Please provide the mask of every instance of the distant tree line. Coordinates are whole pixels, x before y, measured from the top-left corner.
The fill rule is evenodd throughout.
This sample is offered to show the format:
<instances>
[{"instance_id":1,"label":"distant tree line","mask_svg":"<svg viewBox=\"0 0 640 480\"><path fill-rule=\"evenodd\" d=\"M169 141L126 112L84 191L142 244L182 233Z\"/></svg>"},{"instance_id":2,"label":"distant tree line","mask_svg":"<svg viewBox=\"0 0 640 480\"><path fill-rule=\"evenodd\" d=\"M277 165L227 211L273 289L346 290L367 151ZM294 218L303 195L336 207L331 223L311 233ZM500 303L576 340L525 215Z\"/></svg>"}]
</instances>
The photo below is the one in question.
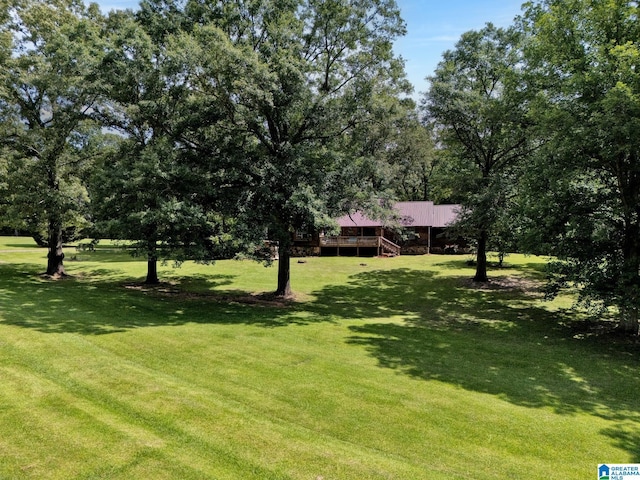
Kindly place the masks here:
<instances>
[{"instance_id":1,"label":"distant tree line","mask_svg":"<svg viewBox=\"0 0 640 480\"><path fill-rule=\"evenodd\" d=\"M0 97L1 178L3 223L34 235L48 246L47 275L64 275L63 241L72 232L132 240L134 251L148 259L147 283L158 282L156 263L162 259L207 261L241 252L264 259L264 239L277 241L279 260L277 295L288 295L292 236L296 230L333 228L335 218L345 212L379 206L378 199L388 188L378 166L399 127L421 131L401 60L393 54L392 44L406 30L394 0L318 1L237 0L219 3L195 0L143 0L136 11L114 11L104 16L95 3L88 6L79 0L10 0L0 23Z\"/></svg>"},{"instance_id":2,"label":"distant tree line","mask_svg":"<svg viewBox=\"0 0 640 480\"><path fill-rule=\"evenodd\" d=\"M32 233L48 246L48 275L64 275L63 242L73 234L128 239L148 263L147 283L157 282L158 260L213 260L241 254L268 261L264 239L274 240L279 248L277 295L290 295L290 258L296 230L332 230L336 216L359 209L375 214L395 200L431 200L462 204L457 232L473 240L477 256L475 281L487 282L487 251L515 251L552 256L547 289L551 296L566 287L577 288L582 303L595 310L617 309L621 331L638 334L640 295L640 28L637 1L551 0L528 1L510 28L487 27L464 34L454 49L445 53L416 109L400 58L393 53L393 42L406 31L394 0L142 0L137 10L104 13L77 0L10 0L0 15L0 206L4 227Z\"/></svg>"}]
</instances>

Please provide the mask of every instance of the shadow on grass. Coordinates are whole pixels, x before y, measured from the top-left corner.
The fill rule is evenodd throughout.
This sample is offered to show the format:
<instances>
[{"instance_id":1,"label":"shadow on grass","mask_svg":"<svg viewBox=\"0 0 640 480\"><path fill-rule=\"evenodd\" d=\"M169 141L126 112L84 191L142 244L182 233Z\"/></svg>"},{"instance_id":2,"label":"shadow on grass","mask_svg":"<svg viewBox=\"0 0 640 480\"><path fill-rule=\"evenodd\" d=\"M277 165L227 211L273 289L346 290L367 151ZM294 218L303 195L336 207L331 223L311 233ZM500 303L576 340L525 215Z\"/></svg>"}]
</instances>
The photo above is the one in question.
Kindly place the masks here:
<instances>
[{"instance_id":1,"label":"shadow on grass","mask_svg":"<svg viewBox=\"0 0 640 480\"><path fill-rule=\"evenodd\" d=\"M6 244L3 246L8 248L23 249L41 249L45 250L47 248L45 247L41 247L38 245L34 243L17 243L13 244Z\"/></svg>"},{"instance_id":2,"label":"shadow on grass","mask_svg":"<svg viewBox=\"0 0 640 480\"><path fill-rule=\"evenodd\" d=\"M112 263L118 263L137 262L141 261L141 256L131 255L131 251L123 247L100 247L102 248L97 248L93 251L72 249L68 249L65 253L66 257L65 262L89 262Z\"/></svg>"},{"instance_id":3,"label":"shadow on grass","mask_svg":"<svg viewBox=\"0 0 640 480\"><path fill-rule=\"evenodd\" d=\"M508 274L515 270L519 272L526 272L527 277L534 278L541 281L546 279L548 267L546 262L533 262L523 263L519 261L516 265L509 262L509 257L507 256L504 261L503 266L499 266L496 261L489 259L488 264L488 277ZM460 256L453 258L447 259L441 262L435 263L436 266L446 269L452 269L467 270L472 277L476 269L475 263L469 264L470 260L475 262L475 259Z\"/></svg>"},{"instance_id":4,"label":"shadow on grass","mask_svg":"<svg viewBox=\"0 0 640 480\"><path fill-rule=\"evenodd\" d=\"M327 286L315 292L313 301L286 305L252 304L239 300L250 293L225 290L212 292L212 288L229 286L234 276L213 274L181 279L178 285L165 284L155 288L142 287L136 280L100 281L117 272L106 269L92 272L92 277L51 282L38 277L33 265L0 265L0 323L28 328L47 333L107 334L145 327L175 326L190 323L254 325L264 327L357 320L350 328L349 344L363 348L378 360L380 366L423 380L445 382L467 390L488 394L527 408L549 408L562 415L572 415L584 412L612 421L617 425L602 432L631 455L635 462L640 461L640 381L637 372L640 365L637 345L588 336L584 321L566 312L550 312L538 304L539 295L527 287L483 289L470 284L467 277L440 276L437 272L406 269L362 272L351 276L347 283Z\"/></svg>"},{"instance_id":5,"label":"shadow on grass","mask_svg":"<svg viewBox=\"0 0 640 480\"><path fill-rule=\"evenodd\" d=\"M253 324L268 327L273 327L297 322L295 315L290 315L290 309L234 300L248 296L248 292L228 291L210 293L204 296L193 292L209 290L213 288L231 284L233 276L210 274L188 280L189 291L182 290L182 286L166 283L155 286L146 286L136 278L114 281L94 280L120 273L107 269L99 269L82 276L53 281L42 278L33 264L15 265L0 265L0 323L28 328L47 333L76 333L86 335L96 335L122 332L137 328L182 325L188 323Z\"/></svg>"},{"instance_id":6,"label":"shadow on grass","mask_svg":"<svg viewBox=\"0 0 640 480\"><path fill-rule=\"evenodd\" d=\"M353 276L347 285L328 287L317 293L317 300L313 307L319 315L330 314L346 318L369 320L350 327L352 334L348 342L363 347L378 360L379 365L420 379L445 382L467 390L493 395L514 404L530 408L549 408L560 414L569 415L585 412L619 423L619 427L611 428L601 433L612 438L617 445L630 453L635 461L640 461L640 406L639 349L635 343L587 335L590 331L587 319L578 319L575 312L551 312L538 304L540 295L528 288L485 289L474 285L465 277L439 277L436 273L401 269L390 271L368 272ZM388 321L393 316L400 316L404 321Z\"/></svg>"}]
</instances>

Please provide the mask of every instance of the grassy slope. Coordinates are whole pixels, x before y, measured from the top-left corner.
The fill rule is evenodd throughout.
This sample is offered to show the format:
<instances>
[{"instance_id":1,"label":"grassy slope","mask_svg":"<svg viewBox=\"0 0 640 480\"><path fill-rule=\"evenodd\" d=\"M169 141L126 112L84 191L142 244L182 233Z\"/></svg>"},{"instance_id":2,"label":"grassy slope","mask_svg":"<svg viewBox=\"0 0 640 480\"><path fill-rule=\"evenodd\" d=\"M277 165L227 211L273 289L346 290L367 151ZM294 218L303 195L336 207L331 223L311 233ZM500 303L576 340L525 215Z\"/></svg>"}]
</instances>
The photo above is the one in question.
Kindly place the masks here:
<instances>
[{"instance_id":1,"label":"grassy slope","mask_svg":"<svg viewBox=\"0 0 640 480\"><path fill-rule=\"evenodd\" d=\"M154 290L140 289L136 283L144 276L145 264L120 253L101 249L94 253L68 253L67 269L75 278L52 282L36 275L44 268L44 250L31 248L28 239L0 238L0 478L219 479L442 479L548 478L581 479L595 476L597 463L640 462L640 434L638 354L629 347L614 348L580 334L577 322L555 304L544 304L537 296L517 289L475 290L465 283L471 274L462 257L429 256L388 259L314 258L293 265L292 281L300 300L290 305L270 305L228 300L274 288L276 271L250 262L220 262L213 266L184 265L181 269L162 268L161 275L170 283ZM516 256L507 259L518 267L493 273L524 278L539 276L541 260Z\"/></svg>"}]
</instances>

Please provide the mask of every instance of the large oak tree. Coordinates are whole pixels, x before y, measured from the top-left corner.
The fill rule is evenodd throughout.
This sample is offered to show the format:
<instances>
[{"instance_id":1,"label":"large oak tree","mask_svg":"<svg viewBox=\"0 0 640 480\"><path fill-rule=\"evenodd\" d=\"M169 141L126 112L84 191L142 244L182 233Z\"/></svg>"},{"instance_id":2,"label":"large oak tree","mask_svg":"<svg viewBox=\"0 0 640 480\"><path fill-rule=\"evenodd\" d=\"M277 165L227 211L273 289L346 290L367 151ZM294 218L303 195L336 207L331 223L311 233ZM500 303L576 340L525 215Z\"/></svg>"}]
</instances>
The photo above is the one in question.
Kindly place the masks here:
<instances>
[{"instance_id":1,"label":"large oak tree","mask_svg":"<svg viewBox=\"0 0 640 480\"><path fill-rule=\"evenodd\" d=\"M99 67L104 50L101 39L101 15L96 5L87 8L82 2L75 0L55 0L44 2L33 0L13 0L7 4L8 15L0 26L0 36L3 40L2 65L0 72L0 126L5 157L9 164L7 168L9 202L7 216L27 225L44 226L48 250L47 275L64 275L63 232L66 225L77 222L88 201L85 185L86 169L92 158L91 139L99 130L91 116L100 95Z\"/></svg>"},{"instance_id":2,"label":"large oak tree","mask_svg":"<svg viewBox=\"0 0 640 480\"><path fill-rule=\"evenodd\" d=\"M429 78L430 86L423 103L426 121L432 125L447 152L446 158L451 165L446 169L451 175L450 181L459 194L463 209L460 223L464 230L477 241L477 266L474 281L488 282L486 252L493 229L504 220L512 183L511 170L528 155L532 147L526 95L519 72L522 62L519 33L513 29L501 29L488 24L483 30L466 32L454 49L445 53L433 76Z\"/></svg>"},{"instance_id":3,"label":"large oak tree","mask_svg":"<svg viewBox=\"0 0 640 480\"><path fill-rule=\"evenodd\" d=\"M401 62L392 52L392 41L405 31L394 0L292 0L288 1L260 0L217 2L191 0L186 7L193 30L178 41L184 53L184 70L196 96L215 115L202 118L201 126L240 140L241 152L220 152L218 147L212 149L217 155L234 155L240 197L241 215L243 222L278 243L279 254L277 296L290 295L290 261L293 237L297 229L318 230L332 225L331 217L357 204L357 199L371 196L371 189L363 172L363 164L372 159L358 154L359 149L354 145L356 130L379 118L380 98L392 99L408 89Z\"/></svg>"},{"instance_id":4,"label":"large oak tree","mask_svg":"<svg viewBox=\"0 0 640 480\"><path fill-rule=\"evenodd\" d=\"M157 18L148 14L149 4L143 4L140 12L121 11L112 12L108 18L106 32L110 47L101 67L107 100L97 108L97 115L113 135L113 144L93 173L92 182L93 211L101 234L113 238L130 240L129 246L133 253L147 258L147 273L145 283L159 283L157 265L159 260L209 259L214 214L204 200L210 199L207 176L191 162L191 151L179 140L188 88L173 81L166 42L171 30L165 25L158 25Z\"/></svg>"}]
</instances>

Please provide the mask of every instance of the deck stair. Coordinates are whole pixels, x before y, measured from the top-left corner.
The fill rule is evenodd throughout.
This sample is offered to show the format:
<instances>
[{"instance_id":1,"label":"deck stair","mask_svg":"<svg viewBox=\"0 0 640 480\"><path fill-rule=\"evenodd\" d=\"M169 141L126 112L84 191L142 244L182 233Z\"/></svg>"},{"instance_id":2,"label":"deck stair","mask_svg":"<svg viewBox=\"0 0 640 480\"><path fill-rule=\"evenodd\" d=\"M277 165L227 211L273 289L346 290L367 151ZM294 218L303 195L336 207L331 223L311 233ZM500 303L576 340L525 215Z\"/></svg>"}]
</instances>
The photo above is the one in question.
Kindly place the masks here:
<instances>
[{"instance_id":1,"label":"deck stair","mask_svg":"<svg viewBox=\"0 0 640 480\"><path fill-rule=\"evenodd\" d=\"M384 237L378 237L380 241L381 254L389 256L399 256L401 248L400 246L392 242Z\"/></svg>"}]
</instances>

